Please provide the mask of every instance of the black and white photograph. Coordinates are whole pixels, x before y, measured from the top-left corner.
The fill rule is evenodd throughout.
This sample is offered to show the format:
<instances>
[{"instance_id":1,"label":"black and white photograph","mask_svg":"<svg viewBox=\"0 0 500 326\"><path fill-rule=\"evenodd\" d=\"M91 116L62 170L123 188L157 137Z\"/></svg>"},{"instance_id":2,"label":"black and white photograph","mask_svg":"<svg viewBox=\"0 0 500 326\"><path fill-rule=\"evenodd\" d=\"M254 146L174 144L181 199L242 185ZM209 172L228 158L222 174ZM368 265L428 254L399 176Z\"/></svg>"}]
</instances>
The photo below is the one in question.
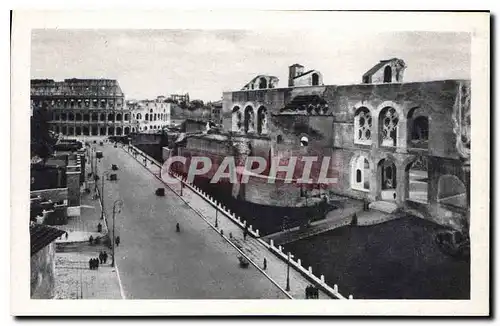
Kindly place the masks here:
<instances>
[{"instance_id":1,"label":"black and white photograph","mask_svg":"<svg viewBox=\"0 0 500 326\"><path fill-rule=\"evenodd\" d=\"M13 14L12 155L12 172L20 182L12 186L12 230L13 270L12 287L19 285L15 307L20 314L83 311L96 314L107 309L118 314L174 314L174 308L161 308L162 302L173 304L179 315L211 313L299 315L305 313L340 315L403 314L436 315L487 315L489 302L489 14L485 12L456 13L378 12L186 12L149 14L21 11ZM150 309L136 302L157 302ZM104 300L101 308L90 300Z\"/></svg>"}]
</instances>

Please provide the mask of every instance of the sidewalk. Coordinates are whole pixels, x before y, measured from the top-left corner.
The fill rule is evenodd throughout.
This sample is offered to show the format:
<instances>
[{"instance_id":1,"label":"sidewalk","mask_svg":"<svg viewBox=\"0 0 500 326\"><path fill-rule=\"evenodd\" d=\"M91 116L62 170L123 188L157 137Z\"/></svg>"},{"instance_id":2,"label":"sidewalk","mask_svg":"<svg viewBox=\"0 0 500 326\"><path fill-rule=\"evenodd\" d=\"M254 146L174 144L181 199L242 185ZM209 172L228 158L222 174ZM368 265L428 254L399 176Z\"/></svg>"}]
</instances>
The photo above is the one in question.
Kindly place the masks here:
<instances>
[{"instance_id":1,"label":"sidewalk","mask_svg":"<svg viewBox=\"0 0 500 326\"><path fill-rule=\"evenodd\" d=\"M68 218L68 223L57 227L67 232L68 238L64 235L56 241L56 280L55 285L56 299L123 299L117 270L109 265L112 258L108 257L107 264L102 265L96 270L89 270L89 259L98 257L100 251L105 251L110 255L110 250L103 243L90 245L88 241L91 235L94 239L104 237L107 232L105 221L101 219L101 208L99 200L96 196L94 180L86 182L86 186L90 189L90 193L86 193L82 188L80 216ZM86 178L91 171L91 166L86 164ZM102 227L102 232L97 232L99 222Z\"/></svg>"},{"instance_id":2,"label":"sidewalk","mask_svg":"<svg viewBox=\"0 0 500 326\"><path fill-rule=\"evenodd\" d=\"M203 198L188 187L184 185L183 190L182 199L194 210L204 217L211 225L215 225L217 215L217 228L219 232L222 230L225 237L228 237L230 241L252 260L258 266L263 269L263 263L264 257L267 261L267 268L264 272L269 278L275 281L278 285L284 289L286 288L287 272L287 263L272 252L257 239L248 234L246 241L243 238L243 231L240 226L236 224L225 215L218 210ZM290 291L288 292L293 298L300 299L305 299L305 290L308 285L313 284L290 264ZM181 188L180 181L176 179L176 182L165 185L177 194L180 194ZM149 171L159 177L159 168L148 162L147 167ZM319 299L331 299L326 293L321 290L319 290ZM141 156L137 156L138 162L144 166L143 161ZM122 149L131 155L126 148ZM172 195L167 192L167 196Z\"/></svg>"},{"instance_id":3,"label":"sidewalk","mask_svg":"<svg viewBox=\"0 0 500 326\"><path fill-rule=\"evenodd\" d=\"M275 243L281 245L317 235L344 226L348 225L352 222L352 217L355 213L359 214L363 209L363 201L337 197L334 201L338 202L340 207L329 212L325 219L313 222L311 224L308 228L302 228L296 227L289 230L275 233L262 237L262 239L268 242L272 239Z\"/></svg>"},{"instance_id":4,"label":"sidewalk","mask_svg":"<svg viewBox=\"0 0 500 326\"><path fill-rule=\"evenodd\" d=\"M80 216L72 217L68 217L68 223L65 225L58 226L58 228L67 232L68 232L68 239L63 235L61 238L56 240L56 243L79 242L88 241L90 236L94 238L103 237L106 232L104 221L100 219L101 213L101 209L99 199L94 199L95 193L95 185L94 181L87 181L87 187L91 190L88 194L82 188L81 197L81 201ZM86 175L91 172L91 167L86 164ZM99 222L102 226L102 232L98 233L98 226Z\"/></svg>"},{"instance_id":5,"label":"sidewalk","mask_svg":"<svg viewBox=\"0 0 500 326\"><path fill-rule=\"evenodd\" d=\"M120 288L115 268L110 267L109 259L106 265L100 265L97 270L90 270L88 262L90 258L96 258L97 254L85 252L66 252L62 253L58 252L56 255L56 276L55 299L121 299Z\"/></svg>"}]
</instances>

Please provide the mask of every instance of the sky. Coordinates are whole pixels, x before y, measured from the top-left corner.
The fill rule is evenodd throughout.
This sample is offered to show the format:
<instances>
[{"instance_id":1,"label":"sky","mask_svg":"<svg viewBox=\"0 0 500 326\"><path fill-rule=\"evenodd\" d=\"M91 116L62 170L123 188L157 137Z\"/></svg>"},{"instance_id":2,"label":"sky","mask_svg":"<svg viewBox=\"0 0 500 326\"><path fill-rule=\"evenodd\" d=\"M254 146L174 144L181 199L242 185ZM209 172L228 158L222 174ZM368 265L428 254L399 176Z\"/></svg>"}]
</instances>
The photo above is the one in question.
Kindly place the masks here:
<instances>
[{"instance_id":1,"label":"sky","mask_svg":"<svg viewBox=\"0 0 500 326\"><path fill-rule=\"evenodd\" d=\"M309 69L320 70L325 85L361 83L361 75L381 60L396 57L404 60L407 65L404 77L406 82L446 79L470 79L470 35L465 33L407 32L349 34L336 32L330 29L302 30L141 30L81 30L47 29L33 31L31 42L31 77L61 80L68 78L98 78L117 79L127 99L152 99L159 95L182 94L189 92L191 98L206 101L221 100L222 92L239 90L256 75L263 74L276 76L280 79L278 87L287 87L288 66L298 63Z\"/></svg>"}]
</instances>

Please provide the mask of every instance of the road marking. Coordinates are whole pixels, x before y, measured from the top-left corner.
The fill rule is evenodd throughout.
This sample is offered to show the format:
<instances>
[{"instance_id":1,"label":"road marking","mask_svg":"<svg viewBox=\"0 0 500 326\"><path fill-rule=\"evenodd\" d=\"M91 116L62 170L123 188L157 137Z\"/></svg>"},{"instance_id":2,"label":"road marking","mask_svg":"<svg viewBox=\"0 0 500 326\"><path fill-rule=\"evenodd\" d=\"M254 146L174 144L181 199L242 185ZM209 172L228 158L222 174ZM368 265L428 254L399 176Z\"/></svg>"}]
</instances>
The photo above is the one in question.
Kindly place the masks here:
<instances>
[{"instance_id":1,"label":"road marking","mask_svg":"<svg viewBox=\"0 0 500 326\"><path fill-rule=\"evenodd\" d=\"M120 276L117 261L116 263L116 258L115 260L115 269L117 276L119 284L120 290L120 294L122 299L126 299L126 298L123 287Z\"/></svg>"}]
</instances>

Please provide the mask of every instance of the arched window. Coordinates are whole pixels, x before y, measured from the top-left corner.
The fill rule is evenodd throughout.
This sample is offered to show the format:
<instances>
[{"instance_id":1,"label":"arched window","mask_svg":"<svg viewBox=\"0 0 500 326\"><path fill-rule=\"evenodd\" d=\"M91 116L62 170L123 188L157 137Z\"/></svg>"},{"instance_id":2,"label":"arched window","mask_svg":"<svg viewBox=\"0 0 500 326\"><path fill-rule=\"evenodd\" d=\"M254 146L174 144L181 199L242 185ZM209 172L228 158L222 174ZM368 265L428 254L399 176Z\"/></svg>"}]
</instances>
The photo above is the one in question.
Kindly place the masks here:
<instances>
[{"instance_id":1,"label":"arched window","mask_svg":"<svg viewBox=\"0 0 500 326\"><path fill-rule=\"evenodd\" d=\"M122 134L122 128L121 127L117 127L116 130L116 135L121 136Z\"/></svg>"},{"instance_id":2,"label":"arched window","mask_svg":"<svg viewBox=\"0 0 500 326\"><path fill-rule=\"evenodd\" d=\"M379 119L379 130L381 138L381 145L384 146L394 147L397 146L397 134L399 118L398 114L394 108L390 107L386 107L380 112Z\"/></svg>"},{"instance_id":3,"label":"arched window","mask_svg":"<svg viewBox=\"0 0 500 326\"><path fill-rule=\"evenodd\" d=\"M267 82L266 78L262 77L261 79L260 77L259 84L259 89L266 89L267 87Z\"/></svg>"},{"instance_id":4,"label":"arched window","mask_svg":"<svg viewBox=\"0 0 500 326\"><path fill-rule=\"evenodd\" d=\"M319 75L317 73L313 73L312 76L312 85L315 86L319 85Z\"/></svg>"},{"instance_id":5,"label":"arched window","mask_svg":"<svg viewBox=\"0 0 500 326\"><path fill-rule=\"evenodd\" d=\"M100 116L100 121L105 121L106 115L103 113L101 113Z\"/></svg>"},{"instance_id":6,"label":"arched window","mask_svg":"<svg viewBox=\"0 0 500 326\"><path fill-rule=\"evenodd\" d=\"M68 120L71 121L75 121L74 113L70 112L68 115Z\"/></svg>"},{"instance_id":7,"label":"arched window","mask_svg":"<svg viewBox=\"0 0 500 326\"><path fill-rule=\"evenodd\" d=\"M392 81L392 68L390 66L386 66L384 70L384 83L391 83Z\"/></svg>"},{"instance_id":8,"label":"arched window","mask_svg":"<svg viewBox=\"0 0 500 326\"><path fill-rule=\"evenodd\" d=\"M253 107L249 106L248 105L245 109L244 123L245 125L245 132L254 132L254 112Z\"/></svg>"},{"instance_id":9,"label":"arched window","mask_svg":"<svg viewBox=\"0 0 500 326\"><path fill-rule=\"evenodd\" d=\"M428 200L428 160L427 156L419 156L416 160L407 165L406 169L405 167L406 176L405 180L408 180L408 196L408 200L427 204Z\"/></svg>"},{"instance_id":10,"label":"arched window","mask_svg":"<svg viewBox=\"0 0 500 326\"><path fill-rule=\"evenodd\" d=\"M351 172L352 175L351 180L351 187L354 189L364 191L370 191L370 179L371 177L370 164L367 158L363 156L358 156L352 161Z\"/></svg>"},{"instance_id":11,"label":"arched window","mask_svg":"<svg viewBox=\"0 0 500 326\"><path fill-rule=\"evenodd\" d=\"M242 116L240 108L237 106L235 106L232 110L232 131L235 132L240 132L242 128Z\"/></svg>"},{"instance_id":12,"label":"arched window","mask_svg":"<svg viewBox=\"0 0 500 326\"><path fill-rule=\"evenodd\" d=\"M429 125L428 117L420 116L413 120L412 128L411 133L411 141L415 143L423 143L428 141Z\"/></svg>"},{"instance_id":13,"label":"arched window","mask_svg":"<svg viewBox=\"0 0 500 326\"><path fill-rule=\"evenodd\" d=\"M127 121L129 120L129 114L128 113L124 115L124 120Z\"/></svg>"},{"instance_id":14,"label":"arched window","mask_svg":"<svg viewBox=\"0 0 500 326\"><path fill-rule=\"evenodd\" d=\"M113 113L109 113L108 116L108 121L114 121L115 119L114 118L114 114Z\"/></svg>"},{"instance_id":15,"label":"arched window","mask_svg":"<svg viewBox=\"0 0 500 326\"><path fill-rule=\"evenodd\" d=\"M263 106L258 109L258 115L257 130L258 134L267 134L268 130L267 129L267 109Z\"/></svg>"},{"instance_id":16,"label":"arched window","mask_svg":"<svg viewBox=\"0 0 500 326\"><path fill-rule=\"evenodd\" d=\"M98 121L98 114L96 113L92 113L91 117L92 119L92 121Z\"/></svg>"},{"instance_id":17,"label":"arched window","mask_svg":"<svg viewBox=\"0 0 500 326\"><path fill-rule=\"evenodd\" d=\"M82 115L80 113L76 113L75 118L76 121L82 121ZM81 134L81 130L79 134L76 135L80 135Z\"/></svg>"},{"instance_id":18,"label":"arched window","mask_svg":"<svg viewBox=\"0 0 500 326\"><path fill-rule=\"evenodd\" d=\"M155 112L154 117L154 121L157 121L157 115Z\"/></svg>"},{"instance_id":19,"label":"arched window","mask_svg":"<svg viewBox=\"0 0 500 326\"><path fill-rule=\"evenodd\" d=\"M368 145L372 144L372 117L370 111L366 107L362 107L357 110L355 114L354 125L354 143Z\"/></svg>"},{"instance_id":20,"label":"arched window","mask_svg":"<svg viewBox=\"0 0 500 326\"><path fill-rule=\"evenodd\" d=\"M136 116L137 121L138 120L141 120L142 118L142 114L140 113L139 112Z\"/></svg>"},{"instance_id":21,"label":"arched window","mask_svg":"<svg viewBox=\"0 0 500 326\"><path fill-rule=\"evenodd\" d=\"M119 112L116 116L116 120L118 121L122 121L122 114L120 113ZM117 130L118 132L118 129Z\"/></svg>"},{"instance_id":22,"label":"arched window","mask_svg":"<svg viewBox=\"0 0 500 326\"><path fill-rule=\"evenodd\" d=\"M125 127L124 130L124 134L127 135L130 133L130 128L129 127Z\"/></svg>"},{"instance_id":23,"label":"arched window","mask_svg":"<svg viewBox=\"0 0 500 326\"><path fill-rule=\"evenodd\" d=\"M67 116L65 112L61 113L61 119L62 121L66 121L67 120Z\"/></svg>"},{"instance_id":24,"label":"arched window","mask_svg":"<svg viewBox=\"0 0 500 326\"><path fill-rule=\"evenodd\" d=\"M149 121L149 115L147 112L145 115L145 121Z\"/></svg>"},{"instance_id":25,"label":"arched window","mask_svg":"<svg viewBox=\"0 0 500 326\"><path fill-rule=\"evenodd\" d=\"M90 121L90 115L88 113L84 113L83 116L83 120L86 121ZM87 134L89 133L85 134L85 130L84 133L85 135L89 135Z\"/></svg>"}]
</instances>

